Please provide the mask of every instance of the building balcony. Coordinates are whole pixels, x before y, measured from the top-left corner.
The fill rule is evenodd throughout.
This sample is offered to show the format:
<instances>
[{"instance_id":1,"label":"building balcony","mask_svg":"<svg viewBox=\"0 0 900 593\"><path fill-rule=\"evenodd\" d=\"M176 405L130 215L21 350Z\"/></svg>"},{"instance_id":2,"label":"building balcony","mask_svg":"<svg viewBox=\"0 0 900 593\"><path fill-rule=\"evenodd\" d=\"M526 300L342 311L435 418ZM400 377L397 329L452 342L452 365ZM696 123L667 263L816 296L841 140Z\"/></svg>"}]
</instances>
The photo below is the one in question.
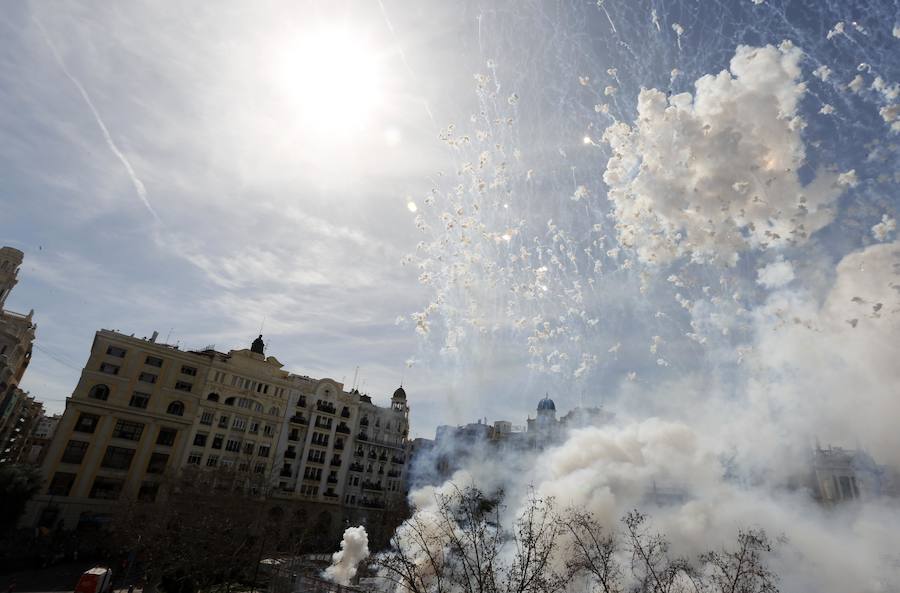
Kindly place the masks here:
<instances>
[{"instance_id":1,"label":"building balcony","mask_svg":"<svg viewBox=\"0 0 900 593\"><path fill-rule=\"evenodd\" d=\"M388 477L393 478L398 478L401 476L401 472L397 470L389 470L387 474Z\"/></svg>"},{"instance_id":2,"label":"building balcony","mask_svg":"<svg viewBox=\"0 0 900 593\"><path fill-rule=\"evenodd\" d=\"M350 471L359 472L363 472L365 467L361 464L357 463L354 463L349 466Z\"/></svg>"},{"instance_id":3,"label":"building balcony","mask_svg":"<svg viewBox=\"0 0 900 593\"><path fill-rule=\"evenodd\" d=\"M332 484L336 484L338 483L338 479L335 477L333 477L329 476L326 481L327 483Z\"/></svg>"},{"instance_id":4,"label":"building balcony","mask_svg":"<svg viewBox=\"0 0 900 593\"><path fill-rule=\"evenodd\" d=\"M297 402L297 407L305 407L307 402L306 403L306 399L304 396L300 396Z\"/></svg>"},{"instance_id":5,"label":"building balcony","mask_svg":"<svg viewBox=\"0 0 900 593\"><path fill-rule=\"evenodd\" d=\"M285 468L281 470L279 475L282 477L292 477L292 473L290 468Z\"/></svg>"},{"instance_id":6,"label":"building balcony","mask_svg":"<svg viewBox=\"0 0 900 593\"><path fill-rule=\"evenodd\" d=\"M405 459L401 457L392 457L391 459L391 463L395 464L402 465L405 463Z\"/></svg>"},{"instance_id":7,"label":"building balcony","mask_svg":"<svg viewBox=\"0 0 900 593\"><path fill-rule=\"evenodd\" d=\"M334 467L338 467L341 465L342 461L339 459L332 459L330 463L330 465Z\"/></svg>"},{"instance_id":8,"label":"building balcony","mask_svg":"<svg viewBox=\"0 0 900 593\"><path fill-rule=\"evenodd\" d=\"M365 433L359 433L357 437L358 440L363 441L368 441L369 439L368 435Z\"/></svg>"},{"instance_id":9,"label":"building balcony","mask_svg":"<svg viewBox=\"0 0 900 593\"><path fill-rule=\"evenodd\" d=\"M324 494L325 497L333 498L337 498L338 494L331 490L327 490Z\"/></svg>"},{"instance_id":10,"label":"building balcony","mask_svg":"<svg viewBox=\"0 0 900 593\"><path fill-rule=\"evenodd\" d=\"M339 433L345 434L349 434L351 433L351 429L345 424L344 423L340 423L335 430Z\"/></svg>"},{"instance_id":11,"label":"building balcony","mask_svg":"<svg viewBox=\"0 0 900 593\"><path fill-rule=\"evenodd\" d=\"M289 434L287 438L289 440L287 441L298 442L299 440L299 435L297 434Z\"/></svg>"},{"instance_id":12,"label":"building balcony","mask_svg":"<svg viewBox=\"0 0 900 593\"><path fill-rule=\"evenodd\" d=\"M343 450L344 448L344 444L341 442L336 442L334 446L334 449L337 450Z\"/></svg>"},{"instance_id":13,"label":"building balcony","mask_svg":"<svg viewBox=\"0 0 900 593\"><path fill-rule=\"evenodd\" d=\"M383 491L383 488L380 483L376 483L368 481L369 480L364 480L361 487L365 490L379 491Z\"/></svg>"},{"instance_id":14,"label":"building balcony","mask_svg":"<svg viewBox=\"0 0 900 593\"><path fill-rule=\"evenodd\" d=\"M308 424L308 420L302 416L300 415L295 415L290 418L290 422L303 425L307 425Z\"/></svg>"},{"instance_id":15,"label":"building balcony","mask_svg":"<svg viewBox=\"0 0 900 593\"><path fill-rule=\"evenodd\" d=\"M341 417L346 418L350 418L351 415L348 409L346 408L344 408L341 413Z\"/></svg>"},{"instance_id":16,"label":"building balcony","mask_svg":"<svg viewBox=\"0 0 900 593\"><path fill-rule=\"evenodd\" d=\"M364 498L359 502L360 506L367 508L383 509L385 506L384 502L378 499L372 499Z\"/></svg>"},{"instance_id":17,"label":"building balcony","mask_svg":"<svg viewBox=\"0 0 900 593\"><path fill-rule=\"evenodd\" d=\"M296 452L294 451L287 451L284 453L284 457L290 459L295 459L296 457Z\"/></svg>"},{"instance_id":18,"label":"building balcony","mask_svg":"<svg viewBox=\"0 0 900 593\"><path fill-rule=\"evenodd\" d=\"M317 402L316 409L320 412L330 414L336 414L336 408L331 404L327 403Z\"/></svg>"},{"instance_id":19,"label":"building balcony","mask_svg":"<svg viewBox=\"0 0 900 593\"><path fill-rule=\"evenodd\" d=\"M324 422L317 418L315 422L315 427L327 430L330 430L332 426L331 422Z\"/></svg>"},{"instance_id":20,"label":"building balcony","mask_svg":"<svg viewBox=\"0 0 900 593\"><path fill-rule=\"evenodd\" d=\"M360 426L368 426L369 424L369 422L367 418L363 418L360 422Z\"/></svg>"}]
</instances>

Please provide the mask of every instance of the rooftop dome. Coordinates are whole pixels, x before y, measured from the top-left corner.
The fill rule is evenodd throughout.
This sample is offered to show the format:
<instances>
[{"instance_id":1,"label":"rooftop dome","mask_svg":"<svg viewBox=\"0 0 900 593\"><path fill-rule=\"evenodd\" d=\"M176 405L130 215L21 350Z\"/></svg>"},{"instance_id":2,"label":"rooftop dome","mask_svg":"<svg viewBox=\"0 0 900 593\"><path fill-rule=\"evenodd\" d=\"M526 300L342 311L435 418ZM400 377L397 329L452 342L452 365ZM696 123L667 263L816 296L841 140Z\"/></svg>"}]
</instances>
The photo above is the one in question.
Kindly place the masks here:
<instances>
[{"instance_id":1,"label":"rooftop dome","mask_svg":"<svg viewBox=\"0 0 900 593\"><path fill-rule=\"evenodd\" d=\"M401 385L393 394L392 399L400 399L405 400L406 398L406 393L404 389L403 389Z\"/></svg>"},{"instance_id":2,"label":"rooftop dome","mask_svg":"<svg viewBox=\"0 0 900 593\"><path fill-rule=\"evenodd\" d=\"M555 411L555 404L552 399L551 400L548 396L539 401L537 408L538 411Z\"/></svg>"}]
</instances>

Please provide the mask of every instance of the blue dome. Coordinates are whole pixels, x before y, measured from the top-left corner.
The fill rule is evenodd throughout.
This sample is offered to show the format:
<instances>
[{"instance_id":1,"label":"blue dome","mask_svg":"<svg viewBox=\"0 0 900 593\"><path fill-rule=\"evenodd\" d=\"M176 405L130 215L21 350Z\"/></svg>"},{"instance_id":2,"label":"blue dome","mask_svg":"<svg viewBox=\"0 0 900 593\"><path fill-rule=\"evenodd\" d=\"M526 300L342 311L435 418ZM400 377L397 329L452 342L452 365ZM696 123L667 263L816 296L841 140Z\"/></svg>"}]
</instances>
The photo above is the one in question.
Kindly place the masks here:
<instances>
[{"instance_id":1,"label":"blue dome","mask_svg":"<svg viewBox=\"0 0 900 593\"><path fill-rule=\"evenodd\" d=\"M548 397L543 398L538 404L537 411L555 411L555 403Z\"/></svg>"}]
</instances>

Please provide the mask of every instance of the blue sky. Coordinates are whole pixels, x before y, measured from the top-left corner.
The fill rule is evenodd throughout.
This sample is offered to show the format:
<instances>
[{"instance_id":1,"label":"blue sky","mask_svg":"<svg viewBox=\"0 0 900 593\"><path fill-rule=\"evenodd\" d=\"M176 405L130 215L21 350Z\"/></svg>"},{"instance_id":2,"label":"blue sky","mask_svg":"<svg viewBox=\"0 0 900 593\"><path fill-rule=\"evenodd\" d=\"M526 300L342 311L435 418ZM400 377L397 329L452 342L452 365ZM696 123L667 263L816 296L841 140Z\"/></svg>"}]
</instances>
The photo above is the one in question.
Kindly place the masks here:
<instances>
[{"instance_id":1,"label":"blue sky","mask_svg":"<svg viewBox=\"0 0 900 593\"><path fill-rule=\"evenodd\" d=\"M263 323L271 352L295 372L350 381L358 364L365 389L383 401L402 379L412 399L414 434L430 436L436 423L504 417L520 423L546 390L563 406L612 401L628 392L631 372L645 388L713 366L727 378L735 370L719 362L719 348L740 346L740 337L724 339L709 352L685 337L693 319L675 298L743 287L742 311L751 310L769 296L756 282L757 270L783 256L794 262L800 284L822 298L840 257L874 242L869 228L897 210L896 138L878 112L891 103L874 85L878 75L889 85L897 80L896 4L789 2L555 4L544 2L229 3L190 6L153 2L118 5L96 2L20 3L7 8L0 24L0 241L26 251L21 280L8 305L17 310L36 309L39 341L24 386L56 412L74 385L96 328L146 335L155 330L186 347L240 348L248 345ZM807 184L819 166L858 173L861 183L842 190L833 219L806 244L774 252L750 250L730 269L678 262L664 269L606 261L609 274L590 271L583 260L545 288L549 296L531 300L508 295L535 279L499 248L457 244L459 229L441 230L440 217L462 201L486 233L513 233L509 244L587 246L593 227L616 241L603 175L611 152L601 138L607 125L633 121L641 87L672 94L693 90L696 79L726 69L738 45L777 45L787 38L802 49L804 162L799 177ZM484 199L453 198L466 166L482 158L508 166L515 180ZM533 331L511 322L539 316L567 329L541 355L529 350ZM597 287L580 307L585 317L572 321L572 282L585 287L593 277ZM482 259L466 281L447 262L470 261L473 253ZM430 331L422 337L411 315L431 304ZM471 135L473 143L463 146L440 141L452 123L454 136ZM739 314L717 309L709 315L732 316L737 336L748 335ZM694 284L681 290L666 279L683 270ZM317 84L309 74L322 64L338 64ZM866 88L852 93L846 87L859 72ZM667 353L647 350L655 336L667 343ZM834 73L827 81L811 74L824 64ZM600 360L576 376L584 355ZM374 80L356 69L361 62L372 67ZM836 109L832 117L818 113L825 104ZM568 358L547 361L552 348ZM435 279L428 285L419 281L423 270ZM590 198L571 199L581 186ZM827 35L842 21L847 32ZM350 45L349 59L333 61Z\"/></svg>"}]
</instances>

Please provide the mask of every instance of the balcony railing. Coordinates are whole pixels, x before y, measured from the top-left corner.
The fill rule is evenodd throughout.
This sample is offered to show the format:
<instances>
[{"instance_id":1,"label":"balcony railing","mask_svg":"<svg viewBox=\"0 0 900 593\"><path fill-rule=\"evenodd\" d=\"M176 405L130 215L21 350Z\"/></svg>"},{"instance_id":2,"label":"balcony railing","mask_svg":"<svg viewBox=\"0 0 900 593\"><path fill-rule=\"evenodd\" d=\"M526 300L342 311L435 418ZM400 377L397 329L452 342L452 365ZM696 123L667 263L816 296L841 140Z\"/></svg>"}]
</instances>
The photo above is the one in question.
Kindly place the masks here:
<instances>
[{"instance_id":1,"label":"balcony railing","mask_svg":"<svg viewBox=\"0 0 900 593\"><path fill-rule=\"evenodd\" d=\"M365 490L382 491L383 487L378 483L371 482L365 479L362 484L362 488Z\"/></svg>"},{"instance_id":2,"label":"balcony railing","mask_svg":"<svg viewBox=\"0 0 900 593\"><path fill-rule=\"evenodd\" d=\"M337 458L339 459L332 459L330 463L331 466L338 467L340 466L342 462L341 459Z\"/></svg>"},{"instance_id":3,"label":"balcony railing","mask_svg":"<svg viewBox=\"0 0 900 593\"><path fill-rule=\"evenodd\" d=\"M350 471L359 472L363 472L365 467L361 464L357 463L354 463L349 466Z\"/></svg>"},{"instance_id":4,"label":"balcony railing","mask_svg":"<svg viewBox=\"0 0 900 593\"><path fill-rule=\"evenodd\" d=\"M346 418L350 418L350 413L348 409L346 408L344 408L341 413L341 417Z\"/></svg>"},{"instance_id":5,"label":"balcony railing","mask_svg":"<svg viewBox=\"0 0 900 593\"><path fill-rule=\"evenodd\" d=\"M295 415L290 418L290 422L299 424L306 425L308 424L308 420L302 416L300 415Z\"/></svg>"},{"instance_id":6,"label":"balcony railing","mask_svg":"<svg viewBox=\"0 0 900 593\"><path fill-rule=\"evenodd\" d=\"M392 457L391 459L391 463L401 465L405 463L405 459L401 457Z\"/></svg>"},{"instance_id":7,"label":"balcony railing","mask_svg":"<svg viewBox=\"0 0 900 593\"><path fill-rule=\"evenodd\" d=\"M388 477L393 478L397 478L401 476L401 472L400 472L396 470L389 470L387 474Z\"/></svg>"},{"instance_id":8,"label":"balcony railing","mask_svg":"<svg viewBox=\"0 0 900 593\"><path fill-rule=\"evenodd\" d=\"M363 498L360 502L360 506L368 508L372 508L383 509L385 506L384 502L378 499L373 499Z\"/></svg>"},{"instance_id":9,"label":"balcony railing","mask_svg":"<svg viewBox=\"0 0 900 593\"><path fill-rule=\"evenodd\" d=\"M328 490L329 491L324 492L324 496L331 498L337 498L338 496L338 494L332 491Z\"/></svg>"},{"instance_id":10,"label":"balcony railing","mask_svg":"<svg viewBox=\"0 0 900 593\"><path fill-rule=\"evenodd\" d=\"M336 484L338 483L338 479L335 477L333 477L329 476L326 481L327 483L332 484Z\"/></svg>"},{"instance_id":11,"label":"balcony railing","mask_svg":"<svg viewBox=\"0 0 900 593\"><path fill-rule=\"evenodd\" d=\"M342 423L337 426L336 431L336 432L344 434L350 434L351 430L346 424Z\"/></svg>"},{"instance_id":12,"label":"balcony railing","mask_svg":"<svg viewBox=\"0 0 900 593\"><path fill-rule=\"evenodd\" d=\"M331 404L327 403L317 402L316 409L320 412L331 414L336 414L336 408Z\"/></svg>"},{"instance_id":13,"label":"balcony railing","mask_svg":"<svg viewBox=\"0 0 900 593\"><path fill-rule=\"evenodd\" d=\"M359 433L357 439L361 441L368 441L369 439L368 435L365 433Z\"/></svg>"}]
</instances>

